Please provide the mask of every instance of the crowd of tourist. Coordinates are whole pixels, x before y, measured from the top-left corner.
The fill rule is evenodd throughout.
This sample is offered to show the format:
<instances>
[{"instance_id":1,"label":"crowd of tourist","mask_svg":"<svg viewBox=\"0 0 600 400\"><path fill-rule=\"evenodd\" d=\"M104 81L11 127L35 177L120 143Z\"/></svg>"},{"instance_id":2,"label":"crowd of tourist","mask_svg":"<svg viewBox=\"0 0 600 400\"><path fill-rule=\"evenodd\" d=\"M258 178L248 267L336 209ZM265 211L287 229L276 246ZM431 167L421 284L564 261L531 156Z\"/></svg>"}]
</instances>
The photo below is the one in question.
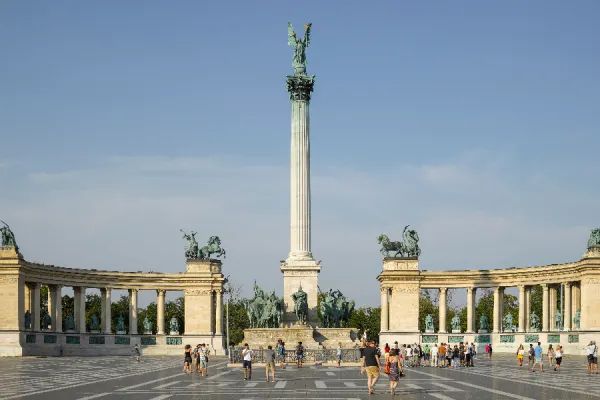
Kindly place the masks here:
<instances>
[{"instance_id":1,"label":"crowd of tourist","mask_svg":"<svg viewBox=\"0 0 600 400\"><path fill-rule=\"evenodd\" d=\"M360 372L367 375L368 392L372 394L382 371L389 377L389 392L395 396L396 387L406 368L430 367L437 368L465 368L474 367L478 349L474 343L462 342L455 344L444 343L422 344L399 344L395 342L390 346L387 342L382 351L373 340L368 341L364 340L359 348L360 354ZM525 364L525 356L528 361L527 367L533 372L537 370L544 373L544 358L548 358L547 365L556 372L560 371L564 354L563 347L559 344L555 346L549 344L545 352L540 342L535 347L532 343L526 351L524 344L519 345L516 351L517 366L521 369ZM184 372L189 373L197 372L202 376L208 375L208 357L211 350L204 344L199 344L194 349L189 345L185 345L184 364ZM278 363L280 368L285 369L287 352L285 344L280 338L274 348L270 344L262 353L265 369L265 382L275 382L275 370ZM252 363L255 353L246 342L241 351L244 380L252 380ZM588 374L598 374L598 350L595 341L591 341L586 348ZM296 368L302 368L304 363L305 346L299 341L292 352ZM337 366L340 367L342 362L342 346L340 342L335 352ZM484 346L486 357L491 359L493 351L492 344ZM316 366L321 364L315 360Z\"/></svg>"}]
</instances>

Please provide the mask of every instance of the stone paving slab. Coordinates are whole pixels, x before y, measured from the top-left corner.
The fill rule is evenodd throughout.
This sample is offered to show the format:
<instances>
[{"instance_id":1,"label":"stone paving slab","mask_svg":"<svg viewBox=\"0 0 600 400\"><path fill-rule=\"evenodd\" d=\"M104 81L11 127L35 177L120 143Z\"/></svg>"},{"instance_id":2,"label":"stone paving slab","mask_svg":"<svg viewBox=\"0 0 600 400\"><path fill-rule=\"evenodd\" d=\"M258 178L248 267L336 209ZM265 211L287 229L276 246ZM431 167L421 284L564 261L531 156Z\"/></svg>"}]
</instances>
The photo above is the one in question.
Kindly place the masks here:
<instances>
[{"instance_id":1,"label":"stone paving slab","mask_svg":"<svg viewBox=\"0 0 600 400\"><path fill-rule=\"evenodd\" d=\"M201 399L367 399L392 398L387 392L388 378L382 374L374 395L367 395L366 380L357 367L306 366L300 370L290 365L285 370L277 369L277 382L264 382L264 368L255 368L252 381L243 381L241 369L229 368L225 359L219 357L211 358L208 377L201 377L196 374L189 375L182 372L181 357L145 357L138 363L130 357L16 358L0 359L0 399L62 400L67 399L89 400L93 399L112 400L119 399L134 400ZM444 369L426 367L408 368L397 389L397 397L404 399L436 399L447 400L470 399L600 399L600 379L598 375L587 376L584 357L570 357L564 360L564 369L559 373L552 371L531 373L524 367L519 369L513 357L495 355L493 360L476 360L476 368Z\"/></svg>"}]
</instances>

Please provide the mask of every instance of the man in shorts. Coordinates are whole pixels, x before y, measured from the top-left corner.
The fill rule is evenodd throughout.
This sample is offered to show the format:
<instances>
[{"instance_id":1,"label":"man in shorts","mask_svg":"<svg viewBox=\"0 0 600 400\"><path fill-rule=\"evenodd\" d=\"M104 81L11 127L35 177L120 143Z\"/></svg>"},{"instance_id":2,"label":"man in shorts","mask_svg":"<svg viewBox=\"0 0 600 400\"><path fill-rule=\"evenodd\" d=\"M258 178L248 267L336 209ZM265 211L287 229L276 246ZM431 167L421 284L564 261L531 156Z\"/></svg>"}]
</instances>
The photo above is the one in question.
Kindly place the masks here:
<instances>
[{"instance_id":1,"label":"man in shorts","mask_svg":"<svg viewBox=\"0 0 600 400\"><path fill-rule=\"evenodd\" d=\"M271 345L268 345L267 350L264 351L265 372L266 378L266 382L270 382L269 381L270 376L272 378L271 382L275 382L275 351L273 350Z\"/></svg>"},{"instance_id":2,"label":"man in shorts","mask_svg":"<svg viewBox=\"0 0 600 400\"><path fill-rule=\"evenodd\" d=\"M540 368L540 371L543 372L543 362L542 357L543 351L541 346L541 342L538 342L537 346L534 349L534 363L531 372L535 372L535 366L539 364Z\"/></svg>"},{"instance_id":3,"label":"man in shorts","mask_svg":"<svg viewBox=\"0 0 600 400\"><path fill-rule=\"evenodd\" d=\"M361 361L361 374L366 372L367 376L368 384L368 390L369 394L374 394L374 387L376 383L379 378L380 372L380 367L379 352L375 345L375 342L372 340L368 342L368 346L364 349Z\"/></svg>"},{"instance_id":4,"label":"man in shorts","mask_svg":"<svg viewBox=\"0 0 600 400\"><path fill-rule=\"evenodd\" d=\"M251 380L252 372L252 358L253 352L249 347L248 343L245 343L242 352L243 363L244 375L244 380Z\"/></svg>"}]
</instances>

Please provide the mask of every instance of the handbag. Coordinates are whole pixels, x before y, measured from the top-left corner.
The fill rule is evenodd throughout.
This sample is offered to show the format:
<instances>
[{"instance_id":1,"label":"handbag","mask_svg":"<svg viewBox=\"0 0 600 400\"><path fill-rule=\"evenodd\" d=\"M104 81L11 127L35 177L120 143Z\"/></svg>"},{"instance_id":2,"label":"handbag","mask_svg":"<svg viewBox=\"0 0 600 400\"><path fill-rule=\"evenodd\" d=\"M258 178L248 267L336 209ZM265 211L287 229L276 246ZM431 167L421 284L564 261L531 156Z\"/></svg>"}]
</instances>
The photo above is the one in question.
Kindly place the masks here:
<instances>
[{"instance_id":1,"label":"handbag","mask_svg":"<svg viewBox=\"0 0 600 400\"><path fill-rule=\"evenodd\" d=\"M391 373L391 364L389 361L385 363L384 369L384 373L388 375Z\"/></svg>"}]
</instances>

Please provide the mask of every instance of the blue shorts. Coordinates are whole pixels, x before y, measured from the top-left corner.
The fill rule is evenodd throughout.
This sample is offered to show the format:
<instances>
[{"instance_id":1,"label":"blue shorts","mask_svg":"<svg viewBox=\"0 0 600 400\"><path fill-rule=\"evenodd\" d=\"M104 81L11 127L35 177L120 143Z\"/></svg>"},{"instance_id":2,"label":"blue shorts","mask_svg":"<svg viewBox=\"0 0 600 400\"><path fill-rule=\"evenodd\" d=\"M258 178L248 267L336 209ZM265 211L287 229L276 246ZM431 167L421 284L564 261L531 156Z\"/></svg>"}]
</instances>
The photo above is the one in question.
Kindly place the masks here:
<instances>
[{"instance_id":1,"label":"blue shorts","mask_svg":"<svg viewBox=\"0 0 600 400\"><path fill-rule=\"evenodd\" d=\"M251 367L252 361L244 360L243 363L243 368L247 369L251 369Z\"/></svg>"}]
</instances>

